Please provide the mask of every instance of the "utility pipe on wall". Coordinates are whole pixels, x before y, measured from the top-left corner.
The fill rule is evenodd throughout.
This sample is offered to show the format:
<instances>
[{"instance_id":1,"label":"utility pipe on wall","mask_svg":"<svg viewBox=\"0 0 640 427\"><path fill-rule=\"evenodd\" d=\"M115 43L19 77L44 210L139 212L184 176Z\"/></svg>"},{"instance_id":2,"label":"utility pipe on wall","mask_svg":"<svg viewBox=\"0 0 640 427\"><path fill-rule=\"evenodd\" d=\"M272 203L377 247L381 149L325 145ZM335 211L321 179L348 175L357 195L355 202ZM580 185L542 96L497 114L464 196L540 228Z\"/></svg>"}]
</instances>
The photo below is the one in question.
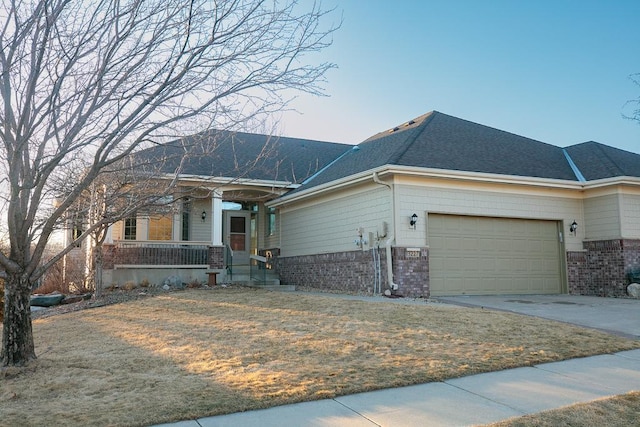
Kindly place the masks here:
<instances>
[{"instance_id":1,"label":"utility pipe on wall","mask_svg":"<svg viewBox=\"0 0 640 427\"><path fill-rule=\"evenodd\" d=\"M390 233L387 240L385 244L385 249L387 264L387 277L389 286L391 290L397 290L398 286L393 280L393 275L392 256L391 245L394 240L394 234ZM373 172L373 181L378 184L388 187L392 192L392 188L391 184L386 183L379 179L377 172ZM393 203L392 205L392 211L394 208Z\"/></svg>"}]
</instances>

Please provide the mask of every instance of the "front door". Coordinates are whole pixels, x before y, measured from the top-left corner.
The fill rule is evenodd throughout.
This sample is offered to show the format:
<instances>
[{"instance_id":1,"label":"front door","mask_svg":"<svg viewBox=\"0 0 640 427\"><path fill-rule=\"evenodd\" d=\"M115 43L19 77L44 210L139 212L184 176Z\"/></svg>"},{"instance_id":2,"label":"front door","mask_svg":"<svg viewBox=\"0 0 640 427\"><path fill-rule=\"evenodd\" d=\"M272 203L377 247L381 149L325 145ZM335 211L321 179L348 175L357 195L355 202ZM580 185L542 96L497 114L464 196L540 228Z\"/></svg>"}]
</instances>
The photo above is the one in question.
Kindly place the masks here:
<instances>
[{"instance_id":1,"label":"front door","mask_svg":"<svg viewBox=\"0 0 640 427\"><path fill-rule=\"evenodd\" d=\"M251 211L232 211L224 211L225 223L224 233L225 243L229 245L233 251L233 265L248 265L251 247Z\"/></svg>"}]
</instances>

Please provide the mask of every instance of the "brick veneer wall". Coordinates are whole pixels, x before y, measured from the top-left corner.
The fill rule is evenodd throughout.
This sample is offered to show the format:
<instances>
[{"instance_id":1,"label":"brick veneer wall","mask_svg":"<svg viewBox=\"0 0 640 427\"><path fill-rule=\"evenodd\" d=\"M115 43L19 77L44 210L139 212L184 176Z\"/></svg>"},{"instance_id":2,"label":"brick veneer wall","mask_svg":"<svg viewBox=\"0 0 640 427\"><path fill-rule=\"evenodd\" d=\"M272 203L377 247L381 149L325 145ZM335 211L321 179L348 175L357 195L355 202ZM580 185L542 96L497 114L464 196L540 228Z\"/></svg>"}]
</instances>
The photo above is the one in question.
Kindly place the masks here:
<instances>
[{"instance_id":1,"label":"brick veneer wall","mask_svg":"<svg viewBox=\"0 0 640 427\"><path fill-rule=\"evenodd\" d=\"M276 262L281 283L334 291L372 294L376 275L372 250L362 251L355 251L288 257L279 257ZM420 249L420 254L416 258L414 252L407 252L405 248L392 248L392 260L394 268L394 282L400 286L396 293L411 297L428 296L428 251L424 248ZM380 268L381 290L388 289L385 248L376 249L380 262Z\"/></svg>"},{"instance_id":2,"label":"brick veneer wall","mask_svg":"<svg viewBox=\"0 0 640 427\"><path fill-rule=\"evenodd\" d=\"M224 260L224 256L225 246L209 246L208 251L208 263L210 269L224 269L225 265Z\"/></svg>"},{"instance_id":3,"label":"brick veneer wall","mask_svg":"<svg viewBox=\"0 0 640 427\"><path fill-rule=\"evenodd\" d=\"M115 264L116 254L115 256L116 249L115 245L111 244L103 244L103 249L102 253L103 259L103 269L113 269Z\"/></svg>"},{"instance_id":4,"label":"brick veneer wall","mask_svg":"<svg viewBox=\"0 0 640 427\"><path fill-rule=\"evenodd\" d=\"M587 252L585 251L574 252L568 251L566 255L567 256L568 286L568 293L578 295L590 295L588 290L590 283L589 271L587 267Z\"/></svg>"},{"instance_id":5,"label":"brick veneer wall","mask_svg":"<svg viewBox=\"0 0 640 427\"><path fill-rule=\"evenodd\" d=\"M627 276L629 272L640 268L640 240L630 239L614 239L616 240L595 241L583 242L584 252L567 252L567 258L569 293L575 294L610 297L627 296L626 289L628 283Z\"/></svg>"},{"instance_id":6,"label":"brick veneer wall","mask_svg":"<svg viewBox=\"0 0 640 427\"><path fill-rule=\"evenodd\" d=\"M392 255L394 270L394 280L399 286L398 293L406 296L415 297L429 297L430 293L429 282L429 267L428 248L411 248L411 250L403 247L396 247L392 249ZM413 250L418 249L418 251Z\"/></svg>"},{"instance_id":7,"label":"brick veneer wall","mask_svg":"<svg viewBox=\"0 0 640 427\"><path fill-rule=\"evenodd\" d=\"M623 242L623 248L625 271L628 274L632 270L636 271L640 269L640 239L624 239Z\"/></svg>"}]
</instances>

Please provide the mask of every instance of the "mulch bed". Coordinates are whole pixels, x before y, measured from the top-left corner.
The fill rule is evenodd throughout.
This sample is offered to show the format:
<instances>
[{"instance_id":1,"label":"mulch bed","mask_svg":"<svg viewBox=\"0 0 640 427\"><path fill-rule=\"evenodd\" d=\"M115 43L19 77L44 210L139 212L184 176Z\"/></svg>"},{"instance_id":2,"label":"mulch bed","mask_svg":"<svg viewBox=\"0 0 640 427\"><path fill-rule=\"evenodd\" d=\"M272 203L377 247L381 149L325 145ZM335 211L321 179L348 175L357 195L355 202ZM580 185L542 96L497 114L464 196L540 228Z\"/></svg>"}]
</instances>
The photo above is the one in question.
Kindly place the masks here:
<instances>
[{"instance_id":1,"label":"mulch bed","mask_svg":"<svg viewBox=\"0 0 640 427\"><path fill-rule=\"evenodd\" d=\"M177 292L177 290L165 290L159 287L150 287L146 288L136 288L131 290L117 289L103 291L102 295L98 296L94 295L88 299L68 304L62 304L51 307L43 307L32 311L31 315L32 319L46 318L53 316L87 309L100 307L132 301L172 292Z\"/></svg>"}]
</instances>

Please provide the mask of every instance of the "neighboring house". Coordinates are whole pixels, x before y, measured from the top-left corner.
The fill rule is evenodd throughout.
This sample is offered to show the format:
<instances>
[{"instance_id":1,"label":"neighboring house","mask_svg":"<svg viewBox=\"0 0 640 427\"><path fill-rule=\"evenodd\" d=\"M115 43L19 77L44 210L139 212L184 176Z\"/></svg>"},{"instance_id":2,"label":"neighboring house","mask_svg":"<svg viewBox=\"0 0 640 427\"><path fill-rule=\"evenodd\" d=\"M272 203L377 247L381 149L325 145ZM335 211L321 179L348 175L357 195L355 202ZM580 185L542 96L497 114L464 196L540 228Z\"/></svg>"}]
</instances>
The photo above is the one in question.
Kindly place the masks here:
<instances>
[{"instance_id":1,"label":"neighboring house","mask_svg":"<svg viewBox=\"0 0 640 427\"><path fill-rule=\"evenodd\" d=\"M186 166L180 179L180 185L215 189L214 198L195 199L170 218L137 217L112 226L105 265L105 283L147 279L156 283L169 274L178 274L186 281L204 278L204 271L217 270L222 281L229 265L249 264L249 256L270 255L282 283L345 292L379 293L389 288L405 296L422 297L457 294L516 294L565 293L608 296L624 296L627 272L640 267L640 155L592 142L561 148L450 116L435 111L373 136L356 146L279 137L273 154L239 177L236 167L257 158L267 135L223 133L236 144L222 144L213 157L204 156Z\"/></svg>"}]
</instances>

